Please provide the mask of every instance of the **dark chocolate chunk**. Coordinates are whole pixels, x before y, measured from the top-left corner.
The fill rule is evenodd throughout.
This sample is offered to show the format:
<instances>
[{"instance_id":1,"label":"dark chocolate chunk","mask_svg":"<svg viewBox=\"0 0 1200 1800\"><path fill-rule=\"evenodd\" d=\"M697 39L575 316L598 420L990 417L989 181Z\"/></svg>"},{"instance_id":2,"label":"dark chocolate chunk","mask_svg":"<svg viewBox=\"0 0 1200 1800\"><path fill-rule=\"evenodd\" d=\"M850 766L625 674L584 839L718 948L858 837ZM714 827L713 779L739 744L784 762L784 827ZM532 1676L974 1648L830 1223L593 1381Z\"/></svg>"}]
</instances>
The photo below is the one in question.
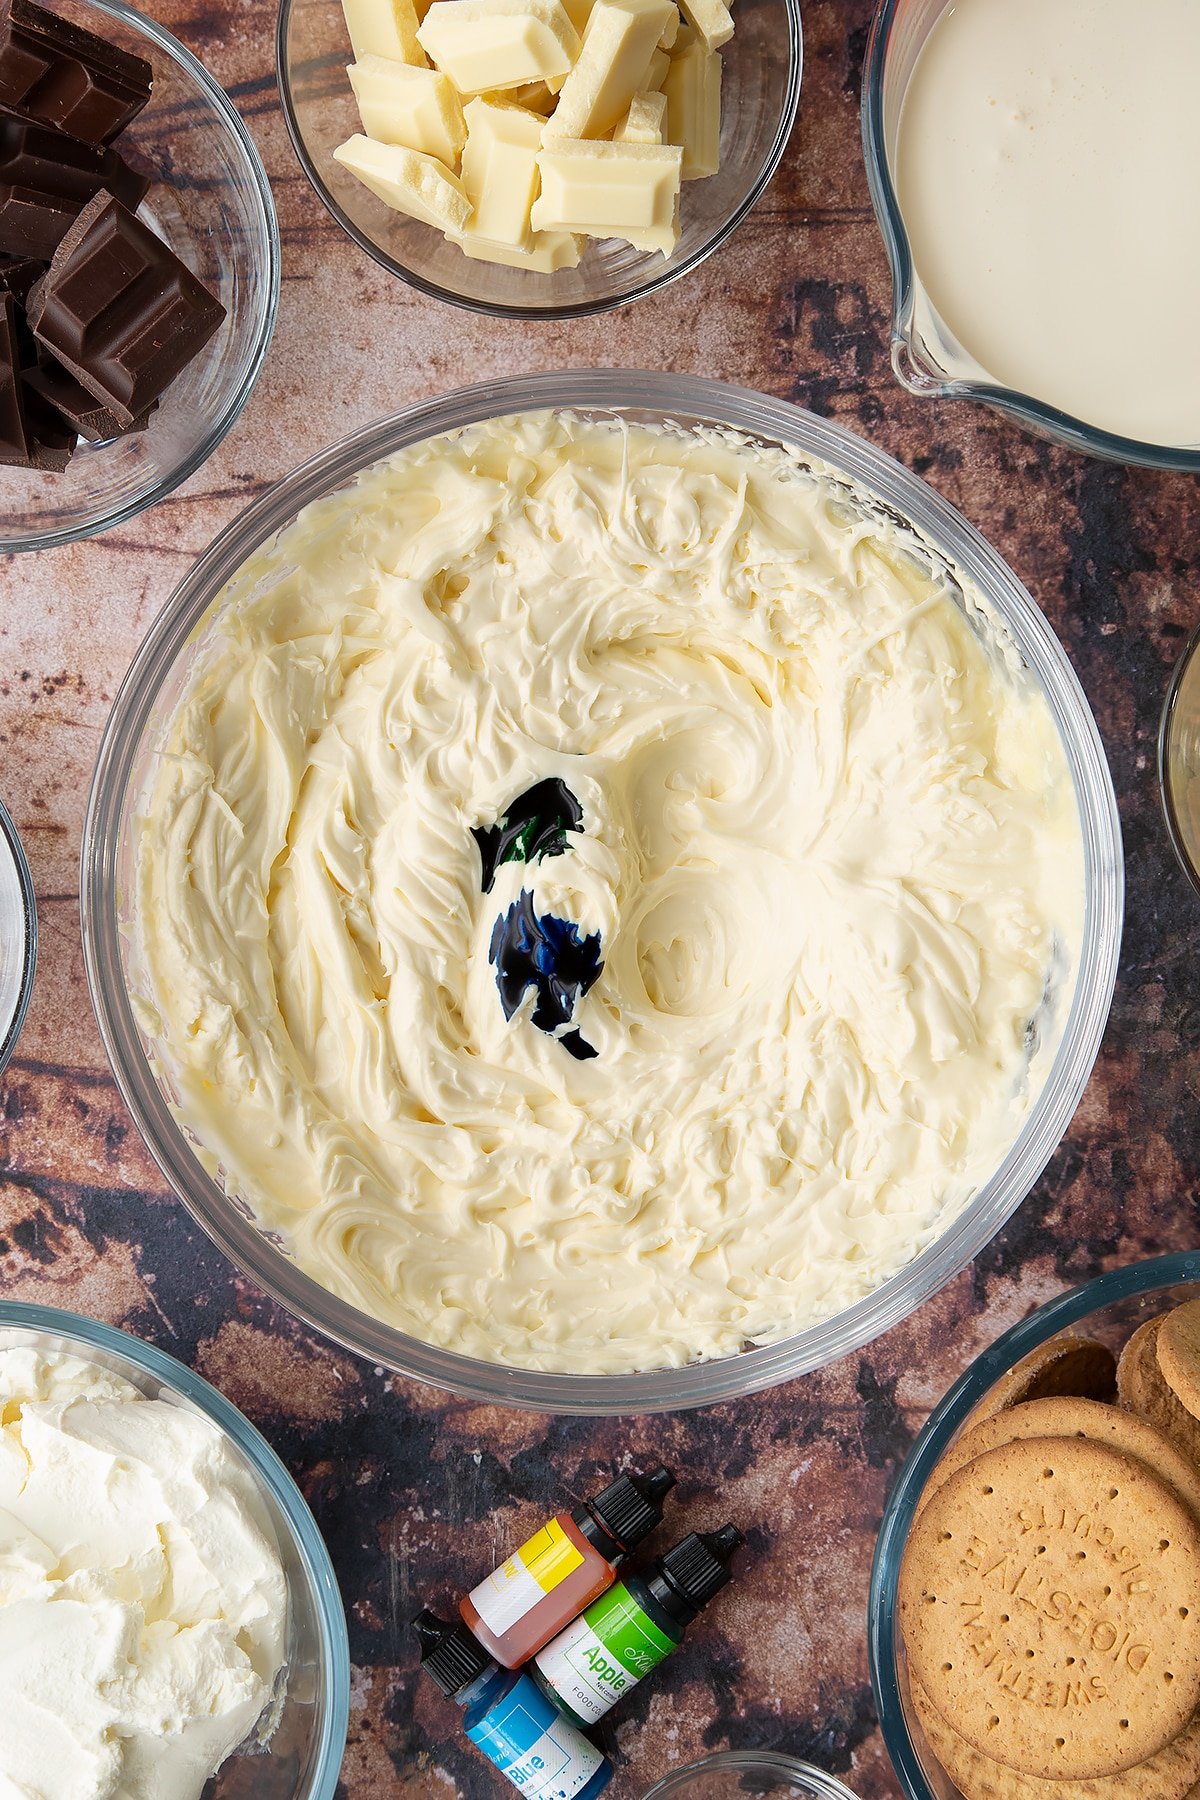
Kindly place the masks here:
<instances>
[{"instance_id":1,"label":"dark chocolate chunk","mask_svg":"<svg viewBox=\"0 0 1200 1800\"><path fill-rule=\"evenodd\" d=\"M21 372L21 359L16 327L16 311L13 296L7 292L0 292L0 464L23 467L32 467L32 452L29 439Z\"/></svg>"},{"instance_id":2,"label":"dark chocolate chunk","mask_svg":"<svg viewBox=\"0 0 1200 1800\"><path fill-rule=\"evenodd\" d=\"M38 358L38 347L26 320L26 307L31 289L46 271L46 263L30 258L11 258L0 256L0 292L10 293L16 302L15 325L21 367L26 370L36 365Z\"/></svg>"},{"instance_id":3,"label":"dark chocolate chunk","mask_svg":"<svg viewBox=\"0 0 1200 1800\"><path fill-rule=\"evenodd\" d=\"M46 271L46 261L30 257L17 257L0 255L0 290L10 292L21 308L27 305L29 294L34 284Z\"/></svg>"},{"instance_id":4,"label":"dark chocolate chunk","mask_svg":"<svg viewBox=\"0 0 1200 1800\"><path fill-rule=\"evenodd\" d=\"M146 429L152 408L126 428L113 413L83 387L72 374L54 359L45 355L37 365L26 370L24 376L26 391L36 394L70 425L75 434L91 442L103 442L123 432L136 432Z\"/></svg>"},{"instance_id":5,"label":"dark chocolate chunk","mask_svg":"<svg viewBox=\"0 0 1200 1800\"><path fill-rule=\"evenodd\" d=\"M120 49L99 36L27 0L0 0L0 102L92 145L109 143L142 109L150 98L154 71L148 61Z\"/></svg>"},{"instance_id":6,"label":"dark chocolate chunk","mask_svg":"<svg viewBox=\"0 0 1200 1800\"><path fill-rule=\"evenodd\" d=\"M112 193L122 204L135 211L150 185L148 179L130 168L114 149L89 145L49 126L26 119L6 108L0 108L0 252L48 261L83 207L103 189Z\"/></svg>"},{"instance_id":7,"label":"dark chocolate chunk","mask_svg":"<svg viewBox=\"0 0 1200 1800\"><path fill-rule=\"evenodd\" d=\"M63 472L77 449L79 433L31 387L29 371L22 376L23 398L33 467L44 471Z\"/></svg>"},{"instance_id":8,"label":"dark chocolate chunk","mask_svg":"<svg viewBox=\"0 0 1200 1800\"><path fill-rule=\"evenodd\" d=\"M126 428L143 415L216 332L225 316L224 308L158 236L104 191L83 210L59 246L48 271L31 292L27 318L36 337Z\"/></svg>"}]
</instances>

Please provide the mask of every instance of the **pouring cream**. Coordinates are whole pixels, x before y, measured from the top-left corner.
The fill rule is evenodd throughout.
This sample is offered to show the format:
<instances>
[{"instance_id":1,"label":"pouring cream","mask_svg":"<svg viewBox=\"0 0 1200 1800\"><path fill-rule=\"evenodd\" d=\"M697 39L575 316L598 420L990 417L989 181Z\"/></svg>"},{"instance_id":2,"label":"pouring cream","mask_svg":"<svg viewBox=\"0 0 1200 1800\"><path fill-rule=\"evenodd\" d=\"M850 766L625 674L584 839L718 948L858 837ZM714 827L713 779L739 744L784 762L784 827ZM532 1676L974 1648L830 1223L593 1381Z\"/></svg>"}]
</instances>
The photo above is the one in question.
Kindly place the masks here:
<instances>
[{"instance_id":1,"label":"pouring cream","mask_svg":"<svg viewBox=\"0 0 1200 1800\"><path fill-rule=\"evenodd\" d=\"M1200 150L1200 6L1190 0L956 0L939 18L917 59L900 117L894 168L898 195L918 277L942 326L929 346L951 375L980 375L1109 432L1163 446L1200 445L1200 339L1195 328L1200 277L1200 209L1194 197Z\"/></svg>"}]
</instances>

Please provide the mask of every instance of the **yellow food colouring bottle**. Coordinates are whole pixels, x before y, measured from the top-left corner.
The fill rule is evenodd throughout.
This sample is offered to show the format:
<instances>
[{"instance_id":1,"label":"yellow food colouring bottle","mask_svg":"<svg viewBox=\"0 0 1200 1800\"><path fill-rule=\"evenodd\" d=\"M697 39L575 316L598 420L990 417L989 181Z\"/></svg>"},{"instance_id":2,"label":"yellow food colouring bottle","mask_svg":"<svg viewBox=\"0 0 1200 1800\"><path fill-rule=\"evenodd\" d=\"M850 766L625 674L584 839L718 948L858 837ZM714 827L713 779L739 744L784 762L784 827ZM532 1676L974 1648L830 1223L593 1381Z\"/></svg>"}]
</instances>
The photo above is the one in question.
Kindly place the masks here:
<instances>
[{"instance_id":1,"label":"yellow food colouring bottle","mask_svg":"<svg viewBox=\"0 0 1200 1800\"><path fill-rule=\"evenodd\" d=\"M503 1668L520 1667L614 1583L617 1568L628 1553L662 1523L664 1496L675 1486L675 1477L660 1465L644 1476L622 1476L575 1511L559 1513L460 1602L460 1613L472 1633Z\"/></svg>"}]
</instances>

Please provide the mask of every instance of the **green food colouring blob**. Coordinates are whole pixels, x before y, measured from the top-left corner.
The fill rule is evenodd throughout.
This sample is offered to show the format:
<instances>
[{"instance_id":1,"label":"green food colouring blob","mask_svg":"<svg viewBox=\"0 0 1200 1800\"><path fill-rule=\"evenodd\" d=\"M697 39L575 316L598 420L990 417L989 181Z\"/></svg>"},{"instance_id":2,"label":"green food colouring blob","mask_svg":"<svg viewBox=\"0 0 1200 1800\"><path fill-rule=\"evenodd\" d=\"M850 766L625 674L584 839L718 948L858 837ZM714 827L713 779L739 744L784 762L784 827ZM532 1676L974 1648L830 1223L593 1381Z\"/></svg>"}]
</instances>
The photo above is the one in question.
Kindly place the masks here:
<instances>
[{"instance_id":1,"label":"green food colouring blob","mask_svg":"<svg viewBox=\"0 0 1200 1800\"><path fill-rule=\"evenodd\" d=\"M735 1526L727 1525L713 1534L691 1534L641 1575L630 1576L616 1584L540 1652L529 1670L536 1684L575 1724L593 1725L677 1647L688 1624L731 1579L730 1558L744 1539Z\"/></svg>"}]
</instances>

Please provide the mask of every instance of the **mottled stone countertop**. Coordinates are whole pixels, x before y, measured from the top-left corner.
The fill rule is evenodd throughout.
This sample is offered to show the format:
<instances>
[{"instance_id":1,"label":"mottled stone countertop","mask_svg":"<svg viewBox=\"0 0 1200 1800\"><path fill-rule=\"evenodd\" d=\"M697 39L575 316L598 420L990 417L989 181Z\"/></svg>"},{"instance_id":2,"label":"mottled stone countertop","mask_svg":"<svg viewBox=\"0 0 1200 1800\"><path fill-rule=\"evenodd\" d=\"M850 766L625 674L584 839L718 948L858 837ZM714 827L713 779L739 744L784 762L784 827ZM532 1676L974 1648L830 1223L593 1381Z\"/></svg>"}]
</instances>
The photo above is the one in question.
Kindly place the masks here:
<instances>
[{"instance_id":1,"label":"mottled stone countertop","mask_svg":"<svg viewBox=\"0 0 1200 1800\"><path fill-rule=\"evenodd\" d=\"M780 174L750 221L702 271L649 302L591 322L555 326L498 322L447 309L391 281L339 234L311 193L288 144L273 82L272 7L262 0L148 0L230 89L263 151L282 217L285 281L275 348L246 414L214 459L180 492L127 527L87 544L5 564L0 592L0 787L32 858L40 906L43 956L30 1021L0 1091L0 1282L7 1297L62 1305L126 1326L194 1365L248 1413L293 1469L328 1539L349 1614L355 1673L344 1791L349 1800L439 1796L476 1800L510 1790L456 1736L457 1713L415 1675L405 1623L419 1594L443 1602L625 1451L681 1469L683 1518L748 1522L755 1550L744 1574L670 1663L627 1704L608 1740L622 1755L613 1800L635 1800L667 1767L713 1746L772 1746L812 1757L869 1800L897 1793L875 1726L867 1672L864 1613L873 1542L895 1469L929 1409L977 1350L1041 1300L1101 1268L1195 1242L1200 1016L1200 907L1174 864L1159 816L1154 769L1156 725L1170 666L1200 611L1200 549L1192 479L1109 467L1040 445L997 418L963 405L935 409L896 387L886 352L887 269L868 204L858 136L858 88L871 0L806 0L807 63L801 122ZM215 1252L168 1193L130 1123L106 1066L85 990L79 935L78 852L86 788L108 708L137 643L175 584L220 526L304 457L373 417L471 380L547 367L624 364L713 374L795 400L862 432L925 477L992 540L1032 590L1068 646L1109 747L1126 836L1130 892L1120 991L1100 1064L1066 1141L1012 1226L932 1304L863 1353L764 1397L702 1413L623 1424L544 1418L471 1406L379 1374L296 1326Z\"/></svg>"}]
</instances>

